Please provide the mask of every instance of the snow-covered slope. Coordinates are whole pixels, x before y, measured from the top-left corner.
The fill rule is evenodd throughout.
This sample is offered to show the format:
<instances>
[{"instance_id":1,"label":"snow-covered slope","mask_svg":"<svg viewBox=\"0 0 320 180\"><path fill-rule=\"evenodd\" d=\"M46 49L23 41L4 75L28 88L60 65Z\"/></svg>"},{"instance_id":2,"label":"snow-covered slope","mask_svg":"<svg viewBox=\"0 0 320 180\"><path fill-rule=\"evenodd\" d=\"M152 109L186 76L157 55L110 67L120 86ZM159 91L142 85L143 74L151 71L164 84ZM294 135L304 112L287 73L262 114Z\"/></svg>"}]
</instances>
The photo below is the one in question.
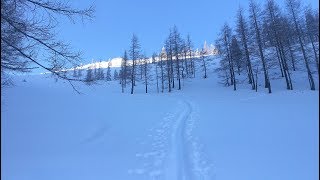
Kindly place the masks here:
<instances>
[{"instance_id":1,"label":"snow-covered slope","mask_svg":"<svg viewBox=\"0 0 320 180\"><path fill-rule=\"evenodd\" d=\"M106 68L109 66L113 68L116 68L121 67L122 59L121 57L118 57L107 60L101 61L92 60L92 63L82 64L80 66L74 67L76 69L101 68ZM210 44L210 46L208 46L205 41L203 49L205 49L206 53L204 56L214 56L218 54L216 47L212 44ZM199 49L196 49L193 53L192 51L193 57L198 58L200 57L200 53ZM157 55L155 58L155 61L159 61L159 57ZM148 58L148 61L146 61L150 63L152 62L152 58ZM132 60L128 60L128 64L132 63ZM162 50L165 54L165 51L164 46ZM70 68L66 70L73 70L73 68ZM189 58L188 56L187 58Z\"/></svg>"},{"instance_id":2,"label":"snow-covered slope","mask_svg":"<svg viewBox=\"0 0 320 180\"><path fill-rule=\"evenodd\" d=\"M156 93L154 84L149 93L145 95L143 85L138 84L134 95L122 93L118 82L102 82L94 86L75 85L83 94L76 94L68 83L59 81L56 83L45 75L23 76L15 78L16 86L2 91L1 138L1 150L2 178L13 180L68 180L72 179L149 180L155 179L174 180L198 180L202 179L227 180L271 180L299 180L303 179L314 180L319 179L319 91L309 91L305 73L295 72L295 90L289 91L285 90L282 79L273 80L273 93L269 94L260 86L258 92L251 91L246 84L239 85L236 92L219 84L215 73L210 72L208 79L197 78L183 81L183 91L175 90L171 93Z\"/></svg>"},{"instance_id":3,"label":"snow-covered slope","mask_svg":"<svg viewBox=\"0 0 320 180\"><path fill-rule=\"evenodd\" d=\"M110 58L108 61L104 61L94 62L94 61L91 63L85 64L74 68L78 69L82 69L95 68L107 68L108 66L113 67L121 67L121 64L122 58L118 57L119 58L114 58L110 60ZM72 70L74 69L69 69Z\"/></svg>"}]
</instances>

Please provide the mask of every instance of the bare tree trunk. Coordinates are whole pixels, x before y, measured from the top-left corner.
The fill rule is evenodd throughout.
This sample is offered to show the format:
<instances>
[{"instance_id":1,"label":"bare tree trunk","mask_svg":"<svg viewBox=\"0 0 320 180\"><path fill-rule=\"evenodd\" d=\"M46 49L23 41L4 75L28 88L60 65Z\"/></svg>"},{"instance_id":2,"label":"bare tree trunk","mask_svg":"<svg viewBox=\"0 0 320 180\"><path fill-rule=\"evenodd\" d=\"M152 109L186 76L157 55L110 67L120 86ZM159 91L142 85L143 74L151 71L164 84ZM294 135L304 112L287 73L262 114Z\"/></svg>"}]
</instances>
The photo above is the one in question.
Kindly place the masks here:
<instances>
[{"instance_id":1,"label":"bare tree trunk","mask_svg":"<svg viewBox=\"0 0 320 180\"><path fill-rule=\"evenodd\" d=\"M310 69L309 64L306 53L304 47L303 43L299 34L299 42L303 55L304 58L307 71L310 85L310 89L313 90L315 90L315 86L312 74Z\"/></svg>"},{"instance_id":2,"label":"bare tree trunk","mask_svg":"<svg viewBox=\"0 0 320 180\"><path fill-rule=\"evenodd\" d=\"M313 48L315 59L316 64L318 73L318 78L319 76L319 64L317 52L314 44L313 39L309 33L309 38L311 42Z\"/></svg>"},{"instance_id":3,"label":"bare tree trunk","mask_svg":"<svg viewBox=\"0 0 320 180\"><path fill-rule=\"evenodd\" d=\"M170 78L172 82L172 87L173 89L175 85L174 80L174 74L173 69L174 71L173 64L173 58L171 53L170 58L170 63L171 69L170 74L171 78Z\"/></svg>"},{"instance_id":4,"label":"bare tree trunk","mask_svg":"<svg viewBox=\"0 0 320 180\"><path fill-rule=\"evenodd\" d=\"M233 60L232 54L230 52L230 57L231 69L232 75L233 81L232 79L233 83L234 91L236 91L236 83L235 74Z\"/></svg>"},{"instance_id":5,"label":"bare tree trunk","mask_svg":"<svg viewBox=\"0 0 320 180\"><path fill-rule=\"evenodd\" d=\"M134 69L135 65L132 66L131 80L131 94L133 94L134 90L134 80L135 82L134 78L134 74L135 72L134 71L135 67ZM134 63L133 62L133 64L134 64Z\"/></svg>"},{"instance_id":6,"label":"bare tree trunk","mask_svg":"<svg viewBox=\"0 0 320 180\"><path fill-rule=\"evenodd\" d=\"M201 57L203 63L204 71L204 78L207 78L207 69L204 56Z\"/></svg>"},{"instance_id":7,"label":"bare tree trunk","mask_svg":"<svg viewBox=\"0 0 320 180\"><path fill-rule=\"evenodd\" d=\"M160 56L160 60L161 74L161 91L163 94L164 90L164 78L163 65L163 61L161 55Z\"/></svg>"},{"instance_id":8,"label":"bare tree trunk","mask_svg":"<svg viewBox=\"0 0 320 180\"><path fill-rule=\"evenodd\" d=\"M307 71L310 87L311 90L315 90L315 85L313 77L310 69L309 64L305 50L304 45L302 39L302 35L301 35L299 26L297 20L296 14L293 6L293 2L291 1L289 1L288 5L290 13L291 13L295 27L297 34L299 42L300 47L303 55Z\"/></svg>"},{"instance_id":9,"label":"bare tree trunk","mask_svg":"<svg viewBox=\"0 0 320 180\"><path fill-rule=\"evenodd\" d=\"M281 61L282 66L284 69L284 74L286 82L287 89L290 90L291 88L289 82L287 71L287 69L285 63L286 59L285 61L285 55L284 55L282 50L277 48L279 52L279 54Z\"/></svg>"},{"instance_id":10,"label":"bare tree trunk","mask_svg":"<svg viewBox=\"0 0 320 180\"><path fill-rule=\"evenodd\" d=\"M292 67L294 72L296 70L295 66L295 62L294 55L292 51L292 49L290 44L288 44L289 51L291 59Z\"/></svg>"},{"instance_id":11,"label":"bare tree trunk","mask_svg":"<svg viewBox=\"0 0 320 180\"><path fill-rule=\"evenodd\" d=\"M238 20L238 33L240 34L242 42L242 46L243 44L246 59L246 63L248 70L248 74L249 82L252 86L252 90L256 89L255 88L255 81L252 67L249 53L248 46L248 42L246 34L245 20L244 20L242 12L242 9L239 9Z\"/></svg>"},{"instance_id":12,"label":"bare tree trunk","mask_svg":"<svg viewBox=\"0 0 320 180\"><path fill-rule=\"evenodd\" d=\"M167 62L167 70L168 84L168 91L171 92L171 81L170 83L171 79L170 77L171 77L170 73L171 74L170 64L168 59L166 60Z\"/></svg>"},{"instance_id":13,"label":"bare tree trunk","mask_svg":"<svg viewBox=\"0 0 320 180\"><path fill-rule=\"evenodd\" d=\"M158 80L158 68L156 64L156 75L157 89L157 93L159 93L159 86L158 83L159 85Z\"/></svg>"},{"instance_id":14,"label":"bare tree trunk","mask_svg":"<svg viewBox=\"0 0 320 180\"><path fill-rule=\"evenodd\" d=\"M276 46L276 52L279 65L281 73L281 77L284 77L283 68L281 61L281 59L279 54L279 50Z\"/></svg>"},{"instance_id":15,"label":"bare tree trunk","mask_svg":"<svg viewBox=\"0 0 320 180\"><path fill-rule=\"evenodd\" d=\"M181 78L180 75L181 77L180 72L180 65L179 61L181 61L177 58L179 57L176 57L176 62L177 60L176 64L177 68L177 72L178 86L178 90L181 90Z\"/></svg>"},{"instance_id":16,"label":"bare tree trunk","mask_svg":"<svg viewBox=\"0 0 320 180\"><path fill-rule=\"evenodd\" d=\"M185 51L184 56L185 69L186 71L186 76L190 75L189 74L187 60L187 54Z\"/></svg>"},{"instance_id":17,"label":"bare tree trunk","mask_svg":"<svg viewBox=\"0 0 320 180\"><path fill-rule=\"evenodd\" d=\"M288 67L288 64L286 59L283 45L281 41L279 43L280 47L280 51L283 57L283 65L285 72L287 76L287 80L286 78L287 82L288 80L287 85L288 83L287 88L289 90L293 90L293 88L291 78L290 71Z\"/></svg>"},{"instance_id":18,"label":"bare tree trunk","mask_svg":"<svg viewBox=\"0 0 320 180\"><path fill-rule=\"evenodd\" d=\"M258 68L257 66L256 75L256 86L255 84L256 87L255 89L257 93L258 89Z\"/></svg>"},{"instance_id":19,"label":"bare tree trunk","mask_svg":"<svg viewBox=\"0 0 320 180\"><path fill-rule=\"evenodd\" d=\"M145 79L145 91L147 94L148 90L148 79L147 74L147 70L145 67L145 75L144 73Z\"/></svg>"},{"instance_id":20,"label":"bare tree trunk","mask_svg":"<svg viewBox=\"0 0 320 180\"><path fill-rule=\"evenodd\" d=\"M124 93L124 85L123 78L121 78L121 85L122 93Z\"/></svg>"},{"instance_id":21,"label":"bare tree trunk","mask_svg":"<svg viewBox=\"0 0 320 180\"><path fill-rule=\"evenodd\" d=\"M260 32L258 25L256 14L256 10L254 4L251 8L253 21L254 21L254 25L256 36L256 38L258 46L259 52L263 67L264 72L265 84L265 88L268 88L270 94L272 92L271 89L271 85L269 80L269 76L268 73L265 59L262 47L262 43L261 39Z\"/></svg>"}]
</instances>

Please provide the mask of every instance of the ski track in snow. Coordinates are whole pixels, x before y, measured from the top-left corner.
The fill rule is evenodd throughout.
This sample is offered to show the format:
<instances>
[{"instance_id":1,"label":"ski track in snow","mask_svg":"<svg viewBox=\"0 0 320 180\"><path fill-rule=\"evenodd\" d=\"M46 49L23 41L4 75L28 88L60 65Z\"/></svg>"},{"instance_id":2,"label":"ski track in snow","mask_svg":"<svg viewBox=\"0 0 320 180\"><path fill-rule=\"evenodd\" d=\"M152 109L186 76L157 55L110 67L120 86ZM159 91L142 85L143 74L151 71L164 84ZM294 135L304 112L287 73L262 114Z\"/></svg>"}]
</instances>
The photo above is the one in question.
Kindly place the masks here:
<instances>
[{"instance_id":1,"label":"ski track in snow","mask_svg":"<svg viewBox=\"0 0 320 180\"><path fill-rule=\"evenodd\" d=\"M138 153L135 156L143 162L141 167L127 170L129 174L143 175L149 179L180 180L200 180L213 179L213 166L205 157L202 147L198 142L197 138L192 135L192 132L195 125L195 122L198 118L198 108L191 102L184 100L179 100L178 105L174 113L167 113L162 122L154 129L150 129L151 133L149 136L152 140L152 149L150 152Z\"/></svg>"}]
</instances>

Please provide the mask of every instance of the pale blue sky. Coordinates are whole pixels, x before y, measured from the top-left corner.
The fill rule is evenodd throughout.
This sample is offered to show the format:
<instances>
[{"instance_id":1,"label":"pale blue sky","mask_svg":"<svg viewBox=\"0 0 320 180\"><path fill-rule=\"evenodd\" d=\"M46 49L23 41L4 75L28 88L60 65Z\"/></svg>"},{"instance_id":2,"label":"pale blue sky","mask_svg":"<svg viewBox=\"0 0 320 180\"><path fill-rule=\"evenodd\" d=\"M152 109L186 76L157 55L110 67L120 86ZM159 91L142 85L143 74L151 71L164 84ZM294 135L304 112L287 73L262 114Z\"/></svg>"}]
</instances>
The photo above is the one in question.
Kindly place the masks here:
<instances>
[{"instance_id":1,"label":"pale blue sky","mask_svg":"<svg viewBox=\"0 0 320 180\"><path fill-rule=\"evenodd\" d=\"M246 11L249 0L175 0L97 0L93 1L89 0L70 0L71 6L82 8L94 3L96 7L95 18L90 22L72 24L68 19L62 19L60 26L57 30L59 38L68 42L76 49L83 51L86 63L92 60L104 60L122 55L124 50L129 48L131 36L134 32L138 36L142 48L148 56L154 52L158 52L161 48L170 28L175 24L184 37L189 33L193 42L195 47L202 47L205 40L209 43L214 43L216 37L224 22L234 23L236 13L240 4ZM310 4L314 8L319 6L318 0L305 0L301 3L305 5ZM277 1L280 5L284 4L284 0ZM257 0L259 4L265 1Z\"/></svg>"}]
</instances>

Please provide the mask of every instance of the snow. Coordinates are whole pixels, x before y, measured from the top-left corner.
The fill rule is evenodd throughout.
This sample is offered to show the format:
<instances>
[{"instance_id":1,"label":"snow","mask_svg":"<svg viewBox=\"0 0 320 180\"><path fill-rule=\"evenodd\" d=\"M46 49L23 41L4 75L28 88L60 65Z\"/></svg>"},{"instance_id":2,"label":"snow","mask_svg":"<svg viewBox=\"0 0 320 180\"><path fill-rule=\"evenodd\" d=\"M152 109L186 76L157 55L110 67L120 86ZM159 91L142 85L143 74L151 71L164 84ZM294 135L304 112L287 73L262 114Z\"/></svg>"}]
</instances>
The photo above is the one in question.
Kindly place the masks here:
<instances>
[{"instance_id":1,"label":"snow","mask_svg":"<svg viewBox=\"0 0 320 180\"><path fill-rule=\"evenodd\" d=\"M105 69L109 67L108 66L112 68L120 68L122 63L122 57L118 57L107 60L102 60L104 61L98 60L90 60L93 62L84 65L82 64L81 64L78 66L67 69L62 70L65 71L72 71L75 69L80 70L78 69L82 69L85 70L89 68L92 69L97 68L101 68ZM204 47L206 50L206 54L203 55L206 56L213 56L217 55L217 51L216 47L212 44L209 46L206 45L206 40L204 46ZM198 50L193 53L194 55L194 57L198 58L200 57L200 53L199 50ZM160 61L160 57L159 56L155 56L155 61ZM147 59L148 64L149 63L152 63L152 59L151 57ZM132 60L127 60L128 65L132 64ZM43 74L50 74L50 72L43 72L45 73L40 73ZM164 53L165 53L165 49L163 46L162 51ZM139 61L136 60L138 63L139 65ZM167 60L165 59L163 58L163 60ZM175 57L172 58L175 59ZM187 57L188 59L190 58L188 57Z\"/></svg>"},{"instance_id":2,"label":"snow","mask_svg":"<svg viewBox=\"0 0 320 180\"><path fill-rule=\"evenodd\" d=\"M153 84L149 94L144 94L144 86L138 84L134 95L122 92L118 82L102 82L94 86L75 85L83 94L76 94L67 82L60 81L56 83L45 75L29 75L15 77L16 86L2 90L1 137L1 157L2 171L1 175L2 179L21 180L31 179L35 180L94 179L116 179L145 180L160 179L199 180L203 179L226 180L241 179L266 180L299 180L303 179L314 180L319 179L319 91L310 91L303 72L295 72L294 85L295 90L289 91L285 89L283 79L272 80L273 93L269 94L260 86L258 92L253 91L244 83L238 86L238 91L220 85L215 73L210 72L208 79L197 78L183 81L183 91L175 90L171 93L157 93ZM21 82L24 78L28 82Z\"/></svg>"}]
</instances>

